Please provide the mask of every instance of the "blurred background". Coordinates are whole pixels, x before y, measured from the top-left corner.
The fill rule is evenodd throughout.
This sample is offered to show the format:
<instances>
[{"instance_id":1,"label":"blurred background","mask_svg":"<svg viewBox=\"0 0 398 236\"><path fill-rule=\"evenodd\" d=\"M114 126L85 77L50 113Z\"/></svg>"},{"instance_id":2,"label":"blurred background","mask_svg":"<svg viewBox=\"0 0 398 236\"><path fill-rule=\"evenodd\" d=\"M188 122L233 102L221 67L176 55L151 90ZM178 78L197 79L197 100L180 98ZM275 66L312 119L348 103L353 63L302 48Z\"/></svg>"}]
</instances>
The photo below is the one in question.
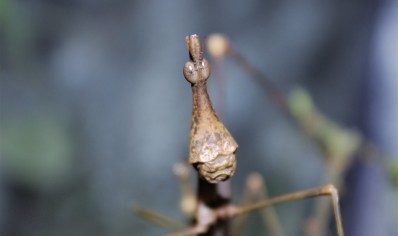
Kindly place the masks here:
<instances>
[{"instance_id":1,"label":"blurred background","mask_svg":"<svg viewBox=\"0 0 398 236\"><path fill-rule=\"evenodd\" d=\"M267 75L285 94L298 85L307 90L320 112L343 127L353 128L377 146L381 153L374 162L356 157L344 173L345 188L341 189L343 221L348 236L392 236L398 234L398 198L387 167L397 159L398 147L398 92L398 1L332 1L252 0L235 3L226 0L216 1L38 0L0 0L0 235L14 236L79 235L163 235L166 231L135 216L131 210L133 203L154 210L181 222L185 219L179 208L180 186L172 171L173 163L187 160L191 110L191 88L182 76L182 67L189 57L184 40L185 35L196 33L202 37L217 32L225 34L245 58ZM239 201L247 175L256 170L263 175L272 196L325 184L327 179L321 154L276 107L242 69L230 60L226 60L219 72L220 83L214 82L215 69L209 83L209 91L219 115L239 144L237 172L232 179L234 201ZM312 212L313 199L277 206L276 210L286 235L304 235L306 219ZM268 235L258 214L251 214L244 235Z\"/></svg>"}]
</instances>

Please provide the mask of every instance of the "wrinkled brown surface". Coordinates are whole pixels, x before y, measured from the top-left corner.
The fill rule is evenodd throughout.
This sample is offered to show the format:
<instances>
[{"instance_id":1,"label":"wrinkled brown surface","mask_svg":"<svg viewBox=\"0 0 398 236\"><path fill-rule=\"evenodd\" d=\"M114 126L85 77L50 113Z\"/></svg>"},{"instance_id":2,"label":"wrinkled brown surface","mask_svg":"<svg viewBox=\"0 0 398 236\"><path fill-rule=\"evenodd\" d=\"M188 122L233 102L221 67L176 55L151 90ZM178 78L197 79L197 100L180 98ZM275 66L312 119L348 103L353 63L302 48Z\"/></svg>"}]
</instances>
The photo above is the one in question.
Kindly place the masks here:
<instances>
[{"instance_id":1,"label":"wrinkled brown surface","mask_svg":"<svg viewBox=\"0 0 398 236\"><path fill-rule=\"evenodd\" d=\"M197 164L197 167L201 176L203 176L208 182L213 183L217 183L220 181L226 180L234 174L236 167L236 161L235 154L225 156L223 155L218 155L213 161L202 163Z\"/></svg>"},{"instance_id":2,"label":"wrinkled brown surface","mask_svg":"<svg viewBox=\"0 0 398 236\"><path fill-rule=\"evenodd\" d=\"M190 136L190 163L196 163L201 162L203 163L213 161L218 155L222 155L226 156L234 153L238 146L235 140L216 115L213 109L210 99L208 95L205 81L201 81L192 86L193 103L192 124Z\"/></svg>"}]
</instances>

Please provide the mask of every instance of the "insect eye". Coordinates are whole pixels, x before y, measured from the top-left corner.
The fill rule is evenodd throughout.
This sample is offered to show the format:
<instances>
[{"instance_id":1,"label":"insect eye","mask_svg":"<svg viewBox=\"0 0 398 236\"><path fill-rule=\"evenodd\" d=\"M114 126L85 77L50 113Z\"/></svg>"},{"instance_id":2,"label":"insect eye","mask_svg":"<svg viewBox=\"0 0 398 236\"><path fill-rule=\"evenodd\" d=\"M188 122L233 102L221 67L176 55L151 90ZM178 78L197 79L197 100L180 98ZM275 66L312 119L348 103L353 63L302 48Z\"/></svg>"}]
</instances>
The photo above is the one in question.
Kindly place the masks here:
<instances>
[{"instance_id":1,"label":"insect eye","mask_svg":"<svg viewBox=\"0 0 398 236\"><path fill-rule=\"evenodd\" d=\"M183 72L184 76L187 81L193 84L197 82L198 80L198 74L196 70L195 69L194 63L190 61L189 61L184 64Z\"/></svg>"},{"instance_id":2,"label":"insect eye","mask_svg":"<svg viewBox=\"0 0 398 236\"><path fill-rule=\"evenodd\" d=\"M201 76L203 80L207 80L209 78L211 71L210 65L206 59L202 59L204 60L202 61L200 66L201 68Z\"/></svg>"}]
</instances>

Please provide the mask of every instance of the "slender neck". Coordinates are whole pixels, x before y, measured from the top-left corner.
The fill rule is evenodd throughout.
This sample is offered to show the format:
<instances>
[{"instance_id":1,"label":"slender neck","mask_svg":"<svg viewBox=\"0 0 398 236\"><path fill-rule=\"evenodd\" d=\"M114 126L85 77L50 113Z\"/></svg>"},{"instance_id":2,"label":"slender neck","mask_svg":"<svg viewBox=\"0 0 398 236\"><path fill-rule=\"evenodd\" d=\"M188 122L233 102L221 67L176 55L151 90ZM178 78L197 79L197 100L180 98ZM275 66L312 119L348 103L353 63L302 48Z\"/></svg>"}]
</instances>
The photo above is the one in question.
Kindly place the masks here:
<instances>
[{"instance_id":1,"label":"slender neck","mask_svg":"<svg viewBox=\"0 0 398 236\"><path fill-rule=\"evenodd\" d=\"M205 116L214 118L217 120L219 120L215 112L208 94L207 89L206 81L202 81L192 85L193 110L193 118L197 118L198 119Z\"/></svg>"}]
</instances>

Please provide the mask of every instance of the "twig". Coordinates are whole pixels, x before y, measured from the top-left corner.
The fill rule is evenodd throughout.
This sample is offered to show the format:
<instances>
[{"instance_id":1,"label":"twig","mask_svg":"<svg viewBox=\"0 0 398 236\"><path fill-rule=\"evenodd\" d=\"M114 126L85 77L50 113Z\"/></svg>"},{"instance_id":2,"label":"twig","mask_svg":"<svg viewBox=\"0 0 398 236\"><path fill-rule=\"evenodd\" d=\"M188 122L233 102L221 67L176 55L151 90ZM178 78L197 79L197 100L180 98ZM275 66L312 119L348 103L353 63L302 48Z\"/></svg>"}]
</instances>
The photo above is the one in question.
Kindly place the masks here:
<instances>
[{"instance_id":1,"label":"twig","mask_svg":"<svg viewBox=\"0 0 398 236\"><path fill-rule=\"evenodd\" d=\"M183 225L169 218L153 211L143 208L137 205L134 205L132 209L136 215L153 223L162 227L167 228L171 230L174 230L183 228Z\"/></svg>"},{"instance_id":2,"label":"twig","mask_svg":"<svg viewBox=\"0 0 398 236\"><path fill-rule=\"evenodd\" d=\"M328 196L332 198L332 202L335 215L336 226L337 230L339 236L344 236L343 228L341 218L338 202L338 197L337 190L334 186L329 184L320 187L302 191L291 193L265 200L252 204L244 206L238 207L229 204L219 208L213 209L209 208L205 206L203 208L199 207L199 211L198 214L203 214L203 216L197 218L199 219L198 223L194 226L188 229L184 230L172 235L174 236L179 235L192 235L192 232L205 232L212 225L219 220L223 220L247 213L255 210L290 201L321 196Z\"/></svg>"},{"instance_id":3,"label":"twig","mask_svg":"<svg viewBox=\"0 0 398 236\"><path fill-rule=\"evenodd\" d=\"M266 185L262 177L259 173L251 173L247 178L245 186L246 188L244 192L243 199L241 205L248 205L252 203L256 200L259 199L265 200L269 199ZM272 235L277 236L281 236L285 235L282 228L279 220L274 208L272 207L265 208L260 211L265 224L264 224ZM245 214L240 216L235 220L234 225L233 235L240 235L243 230L243 226L247 219L247 215Z\"/></svg>"}]
</instances>

